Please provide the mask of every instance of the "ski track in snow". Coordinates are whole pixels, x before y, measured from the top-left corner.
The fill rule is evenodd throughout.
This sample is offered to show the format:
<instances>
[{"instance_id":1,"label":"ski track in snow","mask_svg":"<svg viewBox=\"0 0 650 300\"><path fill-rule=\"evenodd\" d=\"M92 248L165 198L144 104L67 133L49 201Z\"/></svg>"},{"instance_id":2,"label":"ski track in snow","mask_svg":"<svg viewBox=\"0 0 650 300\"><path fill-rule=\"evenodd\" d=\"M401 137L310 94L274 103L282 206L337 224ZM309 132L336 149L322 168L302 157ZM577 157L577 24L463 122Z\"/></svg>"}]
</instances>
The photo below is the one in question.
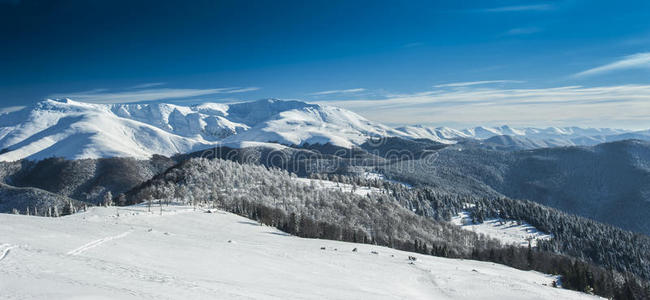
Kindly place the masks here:
<instances>
[{"instance_id":1,"label":"ski track in snow","mask_svg":"<svg viewBox=\"0 0 650 300\"><path fill-rule=\"evenodd\" d=\"M78 255L86 251L96 247L100 245L109 241L122 238L128 235L131 231L128 231L121 234L114 236L107 237L90 242L86 244L68 252L67 254L70 255Z\"/></svg>"},{"instance_id":2,"label":"ski track in snow","mask_svg":"<svg viewBox=\"0 0 650 300\"><path fill-rule=\"evenodd\" d=\"M9 244L1 244L0 247L0 261L4 260L7 256L9 254L10 250L17 247L18 246L13 246Z\"/></svg>"}]
</instances>

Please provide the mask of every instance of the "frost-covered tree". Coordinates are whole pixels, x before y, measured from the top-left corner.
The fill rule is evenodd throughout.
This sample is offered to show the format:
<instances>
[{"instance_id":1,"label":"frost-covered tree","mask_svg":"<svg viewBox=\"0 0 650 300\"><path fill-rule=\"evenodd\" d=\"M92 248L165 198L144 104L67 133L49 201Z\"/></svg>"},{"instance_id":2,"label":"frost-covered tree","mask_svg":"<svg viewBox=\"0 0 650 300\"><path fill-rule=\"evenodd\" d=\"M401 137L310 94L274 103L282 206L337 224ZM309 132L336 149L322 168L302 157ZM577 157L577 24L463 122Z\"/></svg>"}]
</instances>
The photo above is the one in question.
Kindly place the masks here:
<instances>
[{"instance_id":1,"label":"frost-covered tree","mask_svg":"<svg viewBox=\"0 0 650 300\"><path fill-rule=\"evenodd\" d=\"M104 194L104 198L103 202L104 206L112 206L113 204L113 197L111 191L107 191L105 195Z\"/></svg>"}]
</instances>

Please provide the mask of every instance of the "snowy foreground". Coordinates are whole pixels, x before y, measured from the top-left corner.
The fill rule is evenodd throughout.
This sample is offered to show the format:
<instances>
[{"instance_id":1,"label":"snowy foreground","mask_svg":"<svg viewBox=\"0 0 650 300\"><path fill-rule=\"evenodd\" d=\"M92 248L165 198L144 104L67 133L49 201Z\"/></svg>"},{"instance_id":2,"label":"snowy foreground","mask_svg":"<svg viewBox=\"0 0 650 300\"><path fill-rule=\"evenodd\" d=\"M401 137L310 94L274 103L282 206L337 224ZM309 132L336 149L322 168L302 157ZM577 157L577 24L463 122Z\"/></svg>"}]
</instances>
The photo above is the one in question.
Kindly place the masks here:
<instances>
[{"instance_id":1,"label":"snowy foreground","mask_svg":"<svg viewBox=\"0 0 650 300\"><path fill-rule=\"evenodd\" d=\"M88 212L60 218L50 218L0 214L0 299L292 299L593 299L588 295L549 286L555 277L534 272L526 272L491 263L431 257L374 246L294 237L244 218L224 212L207 213L186 207L165 207L162 217L157 207L150 213L143 207L126 207L118 208L91 208ZM408 255L418 257L414 264L409 264Z\"/></svg>"}]
</instances>

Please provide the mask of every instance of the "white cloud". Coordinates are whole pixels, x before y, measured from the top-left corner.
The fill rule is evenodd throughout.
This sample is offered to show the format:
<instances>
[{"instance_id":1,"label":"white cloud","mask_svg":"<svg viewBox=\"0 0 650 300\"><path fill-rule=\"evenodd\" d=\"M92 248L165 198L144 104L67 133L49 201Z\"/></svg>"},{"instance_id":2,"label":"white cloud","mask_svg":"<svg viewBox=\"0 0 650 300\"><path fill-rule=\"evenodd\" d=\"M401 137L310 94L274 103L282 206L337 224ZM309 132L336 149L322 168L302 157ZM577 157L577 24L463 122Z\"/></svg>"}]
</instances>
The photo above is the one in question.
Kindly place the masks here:
<instances>
[{"instance_id":1,"label":"white cloud","mask_svg":"<svg viewBox=\"0 0 650 300\"><path fill-rule=\"evenodd\" d=\"M494 84L509 83L522 83L525 81L513 80L487 80L485 81L479 81L459 82L451 83L435 85L434 87L440 88L445 87L462 87L478 85Z\"/></svg>"},{"instance_id":2,"label":"white cloud","mask_svg":"<svg viewBox=\"0 0 650 300\"><path fill-rule=\"evenodd\" d=\"M4 114L13 112L21 110L25 108L27 106L12 106L10 107L4 107L0 108L0 114Z\"/></svg>"},{"instance_id":3,"label":"white cloud","mask_svg":"<svg viewBox=\"0 0 650 300\"><path fill-rule=\"evenodd\" d=\"M257 90L260 88L254 87L248 87L244 88L234 87L228 88L202 89L174 89L170 88L150 89L145 89L134 91L125 91L111 92L104 90L94 90L85 92L73 93L62 93L50 95L49 98L68 98L79 101L93 103L119 103L142 102L169 99L189 98L193 97L209 95L239 93Z\"/></svg>"},{"instance_id":4,"label":"white cloud","mask_svg":"<svg viewBox=\"0 0 650 300\"><path fill-rule=\"evenodd\" d=\"M428 124L470 126L508 124L526 126L563 126L574 125L598 127L606 126L644 128L650 128L650 121L647 117L650 113L650 85L621 85L594 87L570 86L549 88L527 89L484 88L440 89L411 94L390 95L385 99L374 99L323 101L319 103L338 106L355 111L372 120L392 124Z\"/></svg>"},{"instance_id":5,"label":"white cloud","mask_svg":"<svg viewBox=\"0 0 650 300\"><path fill-rule=\"evenodd\" d=\"M550 4L535 4L533 5L529 5L509 6L505 6L485 9L482 11L489 12L507 12L530 11L545 11L554 9L554 6Z\"/></svg>"},{"instance_id":6,"label":"white cloud","mask_svg":"<svg viewBox=\"0 0 650 300\"><path fill-rule=\"evenodd\" d=\"M336 94L355 93L362 92L366 90L367 89L361 88L356 88L352 89L334 90L315 92L308 95L327 95Z\"/></svg>"},{"instance_id":7,"label":"white cloud","mask_svg":"<svg viewBox=\"0 0 650 300\"><path fill-rule=\"evenodd\" d=\"M645 52L627 56L617 61L601 66L590 69L574 74L574 77L581 77L595 75L615 71L628 69L643 68L650 68L650 52Z\"/></svg>"},{"instance_id":8,"label":"white cloud","mask_svg":"<svg viewBox=\"0 0 650 300\"><path fill-rule=\"evenodd\" d=\"M261 88L255 87L247 87L243 88L231 88L230 90L224 91L221 93L229 94L238 93L242 93L246 92L259 90Z\"/></svg>"},{"instance_id":9,"label":"white cloud","mask_svg":"<svg viewBox=\"0 0 650 300\"><path fill-rule=\"evenodd\" d=\"M163 82L154 82L152 83L146 83L137 85L130 87L133 89L140 89L149 88L157 86L165 85L167 83Z\"/></svg>"}]
</instances>

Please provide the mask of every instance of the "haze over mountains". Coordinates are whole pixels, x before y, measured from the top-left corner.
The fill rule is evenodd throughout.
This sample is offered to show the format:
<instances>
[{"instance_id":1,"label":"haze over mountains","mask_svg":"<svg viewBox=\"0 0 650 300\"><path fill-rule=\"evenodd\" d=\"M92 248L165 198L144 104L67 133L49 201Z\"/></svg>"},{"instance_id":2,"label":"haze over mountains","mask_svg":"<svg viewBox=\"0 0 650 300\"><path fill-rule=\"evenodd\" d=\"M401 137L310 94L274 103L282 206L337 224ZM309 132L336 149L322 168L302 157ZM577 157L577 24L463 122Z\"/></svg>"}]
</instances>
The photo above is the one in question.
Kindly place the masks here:
<instances>
[{"instance_id":1,"label":"haze over mountains","mask_svg":"<svg viewBox=\"0 0 650 300\"><path fill-rule=\"evenodd\" d=\"M91 104L66 99L62 100L46 100L21 110L0 115L0 161L13 161L25 158L38 160L49 157L62 157L70 159L113 157L128 157L145 158L155 154L170 155L195 151L217 146L242 147L264 145L275 147L282 145L328 144L346 148L360 145L370 138L383 137L398 137L410 139L429 139L446 145L469 139L485 140L490 144L515 149L578 145L594 145L599 143L633 138L640 139L650 139L650 131L632 132L618 129L546 128L479 127L459 130L444 127L436 128L413 126L394 128L368 120L358 114L339 108L296 101L284 101L271 99L231 104L207 103L199 105L185 106L170 104Z\"/></svg>"}]
</instances>

